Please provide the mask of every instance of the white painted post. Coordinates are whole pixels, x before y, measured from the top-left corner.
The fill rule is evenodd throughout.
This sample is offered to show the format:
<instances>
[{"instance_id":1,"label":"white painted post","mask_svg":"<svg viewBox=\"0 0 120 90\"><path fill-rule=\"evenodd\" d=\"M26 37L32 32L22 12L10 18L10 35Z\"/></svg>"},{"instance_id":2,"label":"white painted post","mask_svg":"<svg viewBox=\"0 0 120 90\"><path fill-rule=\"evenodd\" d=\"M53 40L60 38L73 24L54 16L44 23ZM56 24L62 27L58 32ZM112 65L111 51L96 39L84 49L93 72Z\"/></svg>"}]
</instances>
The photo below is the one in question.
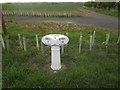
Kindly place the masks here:
<instances>
[{"instance_id":1,"label":"white painted post","mask_svg":"<svg viewBox=\"0 0 120 90\"><path fill-rule=\"evenodd\" d=\"M23 15L23 14L20 10L21 16Z\"/></svg>"},{"instance_id":2,"label":"white painted post","mask_svg":"<svg viewBox=\"0 0 120 90\"><path fill-rule=\"evenodd\" d=\"M42 16L41 12L40 14L39 12L39 16Z\"/></svg>"},{"instance_id":3,"label":"white painted post","mask_svg":"<svg viewBox=\"0 0 120 90\"><path fill-rule=\"evenodd\" d=\"M24 51L26 51L26 39L23 35L23 39Z\"/></svg>"},{"instance_id":4,"label":"white painted post","mask_svg":"<svg viewBox=\"0 0 120 90\"><path fill-rule=\"evenodd\" d=\"M66 36L68 37L68 32L66 32ZM66 45L68 45L67 43Z\"/></svg>"},{"instance_id":5,"label":"white painted post","mask_svg":"<svg viewBox=\"0 0 120 90\"><path fill-rule=\"evenodd\" d=\"M66 32L66 36L68 36L68 32Z\"/></svg>"},{"instance_id":6,"label":"white painted post","mask_svg":"<svg viewBox=\"0 0 120 90\"><path fill-rule=\"evenodd\" d=\"M119 44L120 40L120 34L118 37L117 44Z\"/></svg>"},{"instance_id":7,"label":"white painted post","mask_svg":"<svg viewBox=\"0 0 120 90\"><path fill-rule=\"evenodd\" d=\"M6 15L6 10L4 14Z\"/></svg>"},{"instance_id":8,"label":"white painted post","mask_svg":"<svg viewBox=\"0 0 120 90\"><path fill-rule=\"evenodd\" d=\"M62 45L61 48L61 52L63 55L64 51L64 45ZM66 36L68 37L68 32L66 32ZM66 45L67 47L67 44Z\"/></svg>"},{"instance_id":9,"label":"white painted post","mask_svg":"<svg viewBox=\"0 0 120 90\"><path fill-rule=\"evenodd\" d=\"M0 40L3 47L5 50L5 44L1 34L0 35Z\"/></svg>"},{"instance_id":10,"label":"white painted post","mask_svg":"<svg viewBox=\"0 0 120 90\"><path fill-rule=\"evenodd\" d=\"M27 16L29 16L29 13L27 11Z\"/></svg>"},{"instance_id":11,"label":"white painted post","mask_svg":"<svg viewBox=\"0 0 120 90\"><path fill-rule=\"evenodd\" d=\"M106 51L107 51L109 40L110 36L108 32L106 35L106 42L105 43L106 47Z\"/></svg>"},{"instance_id":12,"label":"white painted post","mask_svg":"<svg viewBox=\"0 0 120 90\"><path fill-rule=\"evenodd\" d=\"M38 35L36 33L36 45L38 50L39 50L39 46Z\"/></svg>"},{"instance_id":13,"label":"white painted post","mask_svg":"<svg viewBox=\"0 0 120 90\"><path fill-rule=\"evenodd\" d=\"M79 54L81 52L82 40L82 32L80 32L80 36L79 43Z\"/></svg>"},{"instance_id":14,"label":"white painted post","mask_svg":"<svg viewBox=\"0 0 120 90\"><path fill-rule=\"evenodd\" d=\"M106 40L105 45L108 46L110 35L108 32L106 35Z\"/></svg>"},{"instance_id":15,"label":"white painted post","mask_svg":"<svg viewBox=\"0 0 120 90\"><path fill-rule=\"evenodd\" d=\"M33 12L33 17L34 15L34 10Z\"/></svg>"},{"instance_id":16,"label":"white painted post","mask_svg":"<svg viewBox=\"0 0 120 90\"><path fill-rule=\"evenodd\" d=\"M94 45L95 39L96 30L95 32L94 30L93 35L93 40L92 45Z\"/></svg>"},{"instance_id":17,"label":"white painted post","mask_svg":"<svg viewBox=\"0 0 120 90\"><path fill-rule=\"evenodd\" d=\"M49 12L48 14L48 18L50 16Z\"/></svg>"},{"instance_id":18,"label":"white painted post","mask_svg":"<svg viewBox=\"0 0 120 90\"><path fill-rule=\"evenodd\" d=\"M64 13L64 16L66 16L66 13Z\"/></svg>"},{"instance_id":19,"label":"white painted post","mask_svg":"<svg viewBox=\"0 0 120 90\"><path fill-rule=\"evenodd\" d=\"M91 52L92 48L92 35L90 35L90 42L89 49Z\"/></svg>"},{"instance_id":20,"label":"white painted post","mask_svg":"<svg viewBox=\"0 0 120 90\"><path fill-rule=\"evenodd\" d=\"M22 48L22 42L20 34L18 34L18 38L20 47Z\"/></svg>"}]
</instances>

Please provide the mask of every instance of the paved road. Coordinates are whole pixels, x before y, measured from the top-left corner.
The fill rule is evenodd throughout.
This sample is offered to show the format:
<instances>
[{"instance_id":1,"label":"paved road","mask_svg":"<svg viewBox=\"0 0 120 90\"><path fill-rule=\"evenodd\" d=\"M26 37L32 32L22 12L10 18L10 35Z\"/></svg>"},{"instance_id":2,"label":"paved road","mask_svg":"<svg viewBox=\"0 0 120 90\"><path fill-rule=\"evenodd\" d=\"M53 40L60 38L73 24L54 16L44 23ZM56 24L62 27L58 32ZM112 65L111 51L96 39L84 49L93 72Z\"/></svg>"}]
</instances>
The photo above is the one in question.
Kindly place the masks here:
<instances>
[{"instance_id":1,"label":"paved road","mask_svg":"<svg viewBox=\"0 0 120 90\"><path fill-rule=\"evenodd\" d=\"M108 16L104 15L89 11L83 11L85 10L81 11L82 12L83 12L84 17L74 18L47 18L33 17L19 17L21 16L17 17L18 16L5 17L5 21L7 21L11 20L17 22L37 22L50 21L54 21L69 22L83 24L93 25L97 26L102 27L112 28L117 30L118 28L118 18L110 16Z\"/></svg>"}]
</instances>

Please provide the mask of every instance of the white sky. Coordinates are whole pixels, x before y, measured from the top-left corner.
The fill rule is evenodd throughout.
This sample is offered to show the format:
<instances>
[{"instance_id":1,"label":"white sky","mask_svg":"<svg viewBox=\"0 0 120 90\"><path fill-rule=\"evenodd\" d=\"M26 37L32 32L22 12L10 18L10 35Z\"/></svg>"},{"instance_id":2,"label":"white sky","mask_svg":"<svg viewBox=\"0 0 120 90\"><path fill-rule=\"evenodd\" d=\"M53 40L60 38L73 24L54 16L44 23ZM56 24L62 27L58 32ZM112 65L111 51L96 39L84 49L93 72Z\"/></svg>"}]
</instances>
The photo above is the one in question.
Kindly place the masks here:
<instances>
[{"instance_id":1,"label":"white sky","mask_svg":"<svg viewBox=\"0 0 120 90\"><path fill-rule=\"evenodd\" d=\"M82 2L93 1L95 0L0 0L1 3L10 2Z\"/></svg>"}]
</instances>

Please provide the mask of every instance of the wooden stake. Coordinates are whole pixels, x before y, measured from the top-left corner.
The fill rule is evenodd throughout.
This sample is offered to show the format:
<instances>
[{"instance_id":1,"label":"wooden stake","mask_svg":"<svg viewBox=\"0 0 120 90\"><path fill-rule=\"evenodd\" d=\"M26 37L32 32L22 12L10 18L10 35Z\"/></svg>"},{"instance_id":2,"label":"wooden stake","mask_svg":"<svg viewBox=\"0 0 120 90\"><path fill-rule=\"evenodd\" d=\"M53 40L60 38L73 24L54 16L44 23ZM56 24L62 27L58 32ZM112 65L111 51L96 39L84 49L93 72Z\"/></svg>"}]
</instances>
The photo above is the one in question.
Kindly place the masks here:
<instances>
[{"instance_id":1,"label":"wooden stake","mask_svg":"<svg viewBox=\"0 0 120 90\"><path fill-rule=\"evenodd\" d=\"M1 34L0 35L0 40L3 48L5 49L5 44Z\"/></svg>"},{"instance_id":2,"label":"wooden stake","mask_svg":"<svg viewBox=\"0 0 120 90\"><path fill-rule=\"evenodd\" d=\"M79 54L81 52L82 40L82 32L80 32L80 36L79 43Z\"/></svg>"},{"instance_id":3,"label":"wooden stake","mask_svg":"<svg viewBox=\"0 0 120 90\"><path fill-rule=\"evenodd\" d=\"M90 35L90 42L89 49L91 52L92 48L92 35Z\"/></svg>"},{"instance_id":4,"label":"wooden stake","mask_svg":"<svg viewBox=\"0 0 120 90\"><path fill-rule=\"evenodd\" d=\"M18 34L18 37L20 48L22 48L22 42L20 34Z\"/></svg>"},{"instance_id":5,"label":"wooden stake","mask_svg":"<svg viewBox=\"0 0 120 90\"><path fill-rule=\"evenodd\" d=\"M118 37L117 44L119 44L120 42L120 34Z\"/></svg>"},{"instance_id":6,"label":"wooden stake","mask_svg":"<svg viewBox=\"0 0 120 90\"><path fill-rule=\"evenodd\" d=\"M68 37L68 32L66 32L66 36ZM66 46L68 45L67 43Z\"/></svg>"},{"instance_id":7,"label":"wooden stake","mask_svg":"<svg viewBox=\"0 0 120 90\"><path fill-rule=\"evenodd\" d=\"M95 32L94 30L93 35L93 40L92 45L94 45L95 39L96 30Z\"/></svg>"},{"instance_id":8,"label":"wooden stake","mask_svg":"<svg viewBox=\"0 0 120 90\"><path fill-rule=\"evenodd\" d=\"M107 50L109 41L110 35L108 32L106 35L106 43L105 41L106 48L106 52Z\"/></svg>"},{"instance_id":9,"label":"wooden stake","mask_svg":"<svg viewBox=\"0 0 120 90\"><path fill-rule=\"evenodd\" d=\"M36 33L36 46L39 51L39 44L38 35Z\"/></svg>"},{"instance_id":10,"label":"wooden stake","mask_svg":"<svg viewBox=\"0 0 120 90\"><path fill-rule=\"evenodd\" d=\"M26 39L23 35L23 39L24 51L26 51Z\"/></svg>"},{"instance_id":11,"label":"wooden stake","mask_svg":"<svg viewBox=\"0 0 120 90\"><path fill-rule=\"evenodd\" d=\"M105 45L107 46L109 42L110 34L108 32L106 35L106 40Z\"/></svg>"}]
</instances>

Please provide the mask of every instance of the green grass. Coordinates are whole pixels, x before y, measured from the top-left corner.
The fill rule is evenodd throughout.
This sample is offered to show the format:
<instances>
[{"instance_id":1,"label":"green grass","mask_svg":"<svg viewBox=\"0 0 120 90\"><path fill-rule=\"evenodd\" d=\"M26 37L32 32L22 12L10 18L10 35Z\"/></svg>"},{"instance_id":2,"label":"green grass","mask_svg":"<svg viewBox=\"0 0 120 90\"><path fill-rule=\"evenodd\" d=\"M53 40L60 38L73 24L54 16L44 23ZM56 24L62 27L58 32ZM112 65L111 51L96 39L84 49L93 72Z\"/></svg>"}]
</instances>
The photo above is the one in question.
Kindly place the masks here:
<instances>
[{"instance_id":1,"label":"green grass","mask_svg":"<svg viewBox=\"0 0 120 90\"><path fill-rule=\"evenodd\" d=\"M8 13L3 15L5 15L12 16L10 15L16 16L33 16L33 10L34 12L34 16L47 17L79 17L83 16L81 12L79 11L84 8L83 5L85 4L79 3L32 3L34 4L28 3L19 4L21 3L17 4L18 3L8 3L10 4L5 3L3 4L2 5L3 14L4 12ZM118 10L114 9L109 10L105 9L91 8L85 7L85 9L93 11L99 13L104 14L110 16L119 17L118 12L119 14ZM66 13L68 15L63 15ZM21 14L20 12L22 12L22 15ZM29 14L29 15L27 14L28 12Z\"/></svg>"},{"instance_id":2,"label":"green grass","mask_svg":"<svg viewBox=\"0 0 120 90\"><path fill-rule=\"evenodd\" d=\"M3 49L2 55L3 61L2 59L3 74L2 76L3 80L2 85L3 83L3 88L46 88L46 87L51 88L63 88L67 87L71 88L75 87L76 88L97 88L106 87L111 88L118 87L118 49L116 44L117 36L117 30L113 30L105 28L99 28L97 27L83 25L67 23L53 22L28 23L19 23L9 22L7 23L8 29L8 35L10 42L10 47L11 47L9 51ZM63 65L62 69L55 73L54 74L50 67L50 47L48 46L44 46L44 53L41 53L41 51L38 51L36 47L35 34L37 33L39 37L39 41L40 40L42 36L52 33L56 33L65 34L67 31L70 35L68 36L70 40L68 45L66 46L65 47L65 52L61 55L62 67ZM27 51L24 51L19 47L17 34L20 33L21 35L25 35L27 39ZM89 34L95 30L96 27L96 31L96 35L95 44L92 51L90 53L89 48ZM80 54L78 52L79 36L79 32L82 31L83 33L83 39L82 50ZM106 35L109 31L110 33L110 42L107 52L105 48L105 47L106 46L101 43L106 40L105 39ZM4 39L7 37L3 35Z\"/></svg>"},{"instance_id":3,"label":"green grass","mask_svg":"<svg viewBox=\"0 0 120 90\"><path fill-rule=\"evenodd\" d=\"M3 8L1 9L6 10L30 10L31 9L41 11L41 10L56 11L61 11L74 10L81 7L83 5L81 4L77 3L79 4L75 3L33 3L35 4L28 3L20 4L12 3L10 4L3 4Z\"/></svg>"},{"instance_id":4,"label":"green grass","mask_svg":"<svg viewBox=\"0 0 120 90\"><path fill-rule=\"evenodd\" d=\"M109 9L103 9L95 8L85 7L85 9L93 11L99 13L104 14L109 16L120 17L120 15L117 13L119 13L117 9L113 9L107 10Z\"/></svg>"},{"instance_id":5,"label":"green grass","mask_svg":"<svg viewBox=\"0 0 120 90\"><path fill-rule=\"evenodd\" d=\"M53 17L56 16L61 16L61 17L65 16L64 13L68 13L66 14L72 13L72 16L76 16L77 17L81 16L78 10L80 8L84 5L80 3L76 4L78 3L35 3L33 4L29 3L19 4L13 3L9 3L11 4L3 4L2 6L3 12L7 12L7 15L12 15L11 13L15 12L13 13L15 13L14 15L18 15L18 14L20 11L24 14L26 14L27 11L30 15L31 17L33 10L35 14L35 16L38 16L38 12L39 13L43 14L40 16L44 16L46 14L44 13L49 14Z\"/></svg>"}]
</instances>

